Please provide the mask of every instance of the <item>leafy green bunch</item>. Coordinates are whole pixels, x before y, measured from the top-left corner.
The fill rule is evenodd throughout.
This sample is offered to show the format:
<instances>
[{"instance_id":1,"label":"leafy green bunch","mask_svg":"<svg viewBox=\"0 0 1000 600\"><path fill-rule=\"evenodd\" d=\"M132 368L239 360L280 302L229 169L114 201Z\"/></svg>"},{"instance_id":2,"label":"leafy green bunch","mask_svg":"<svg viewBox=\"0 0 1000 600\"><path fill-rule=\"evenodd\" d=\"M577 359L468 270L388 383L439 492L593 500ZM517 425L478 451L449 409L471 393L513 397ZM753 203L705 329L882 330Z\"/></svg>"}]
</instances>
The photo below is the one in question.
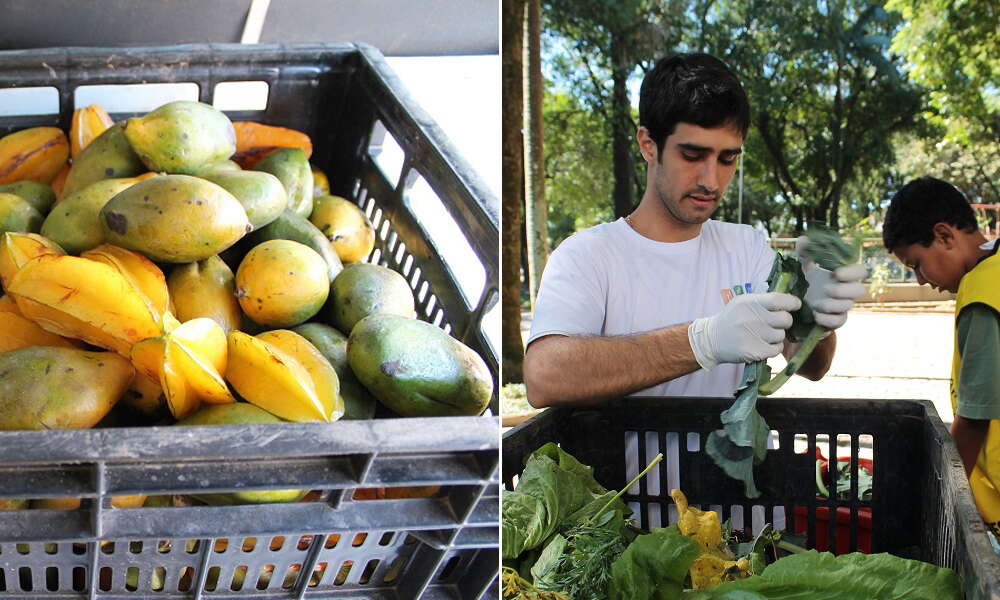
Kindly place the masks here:
<instances>
[{"instance_id":1,"label":"leafy green bunch","mask_svg":"<svg viewBox=\"0 0 1000 600\"><path fill-rule=\"evenodd\" d=\"M802 307L793 314L793 324L786 334L790 341L799 342L799 347L784 369L772 378L770 369L764 360L745 364L742 380L735 393L736 398L732 406L720 415L724 433L709 436L705 451L729 476L744 482L744 493L749 498L759 497L760 493L754 481L753 468L766 458L766 444L770 429L756 409L758 396L773 394L802 366L828 330L815 322L813 311L804 299L808 286L801 264L796 258L778 253L768 279L769 291L793 294L803 300ZM832 271L844 265L855 262L860 238L856 241L854 248L843 242L837 233L824 227L812 226L807 233L806 256L822 268Z\"/></svg>"}]
</instances>

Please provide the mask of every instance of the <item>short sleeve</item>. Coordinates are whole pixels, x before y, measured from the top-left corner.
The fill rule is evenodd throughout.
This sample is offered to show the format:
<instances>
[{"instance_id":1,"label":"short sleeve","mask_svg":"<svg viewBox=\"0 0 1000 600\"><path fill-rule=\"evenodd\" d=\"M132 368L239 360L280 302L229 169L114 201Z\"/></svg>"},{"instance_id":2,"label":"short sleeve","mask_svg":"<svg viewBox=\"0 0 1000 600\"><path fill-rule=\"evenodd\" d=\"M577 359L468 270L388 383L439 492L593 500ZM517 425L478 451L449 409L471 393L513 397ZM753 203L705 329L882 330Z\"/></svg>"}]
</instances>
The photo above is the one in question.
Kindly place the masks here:
<instances>
[{"instance_id":1,"label":"short sleeve","mask_svg":"<svg viewBox=\"0 0 1000 600\"><path fill-rule=\"evenodd\" d=\"M607 301L608 278L601 253L594 246L596 241L595 236L577 234L565 240L551 253L545 267L535 304L528 344L541 337L552 334L569 335L598 335L602 333Z\"/></svg>"},{"instance_id":2,"label":"short sleeve","mask_svg":"<svg viewBox=\"0 0 1000 600\"><path fill-rule=\"evenodd\" d=\"M753 278L754 276L752 291L755 293L763 293L768 291L768 286L767 279L773 267L776 254L764 237L754 232L757 251L756 254L756 261L753 267Z\"/></svg>"},{"instance_id":3,"label":"short sleeve","mask_svg":"<svg viewBox=\"0 0 1000 600\"><path fill-rule=\"evenodd\" d=\"M971 419L1000 419L1000 324L997 313L987 306L980 304L972 304L962 310L957 320L956 327L958 350L962 360L961 370L959 374L956 413L963 417Z\"/></svg>"}]
</instances>

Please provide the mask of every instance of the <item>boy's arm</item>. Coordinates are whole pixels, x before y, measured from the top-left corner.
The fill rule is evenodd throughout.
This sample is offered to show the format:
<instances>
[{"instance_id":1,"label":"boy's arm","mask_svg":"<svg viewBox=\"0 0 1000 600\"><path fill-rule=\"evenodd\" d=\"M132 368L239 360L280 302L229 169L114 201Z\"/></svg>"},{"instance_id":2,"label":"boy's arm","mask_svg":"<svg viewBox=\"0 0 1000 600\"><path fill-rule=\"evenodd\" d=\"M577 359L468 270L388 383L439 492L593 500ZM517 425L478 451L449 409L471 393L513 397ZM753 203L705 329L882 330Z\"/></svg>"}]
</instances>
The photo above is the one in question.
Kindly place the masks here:
<instances>
[{"instance_id":1,"label":"boy's arm","mask_svg":"<svg viewBox=\"0 0 1000 600\"><path fill-rule=\"evenodd\" d=\"M987 436L991 419L1000 419L1000 320L1000 316L991 308L982 304L971 304L962 310L956 321L957 346L962 363L957 382L958 398L951 432L967 472L971 473Z\"/></svg>"},{"instance_id":2,"label":"boy's arm","mask_svg":"<svg viewBox=\"0 0 1000 600\"><path fill-rule=\"evenodd\" d=\"M989 420L975 419L968 419L959 415L955 415L950 431L954 439L965 469L967 476L970 476L975 465L981 448L986 438L989 428Z\"/></svg>"}]
</instances>

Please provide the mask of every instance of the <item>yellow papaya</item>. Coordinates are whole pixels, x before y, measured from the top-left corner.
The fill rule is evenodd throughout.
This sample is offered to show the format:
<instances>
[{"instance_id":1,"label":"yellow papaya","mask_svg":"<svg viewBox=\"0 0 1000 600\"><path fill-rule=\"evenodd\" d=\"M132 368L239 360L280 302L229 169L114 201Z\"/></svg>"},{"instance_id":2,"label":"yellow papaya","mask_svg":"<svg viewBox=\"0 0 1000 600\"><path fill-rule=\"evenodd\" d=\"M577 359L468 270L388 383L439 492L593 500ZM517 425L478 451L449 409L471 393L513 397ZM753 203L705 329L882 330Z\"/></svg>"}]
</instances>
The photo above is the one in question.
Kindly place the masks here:
<instances>
[{"instance_id":1,"label":"yellow papaya","mask_svg":"<svg viewBox=\"0 0 1000 600\"><path fill-rule=\"evenodd\" d=\"M327 299L330 287L327 275L327 264L319 254L304 244L288 240L271 240L257 245L249 251L241 262L236 273L236 295L243 312L256 323L269 327L289 327L305 322L319 311Z\"/></svg>"}]
</instances>

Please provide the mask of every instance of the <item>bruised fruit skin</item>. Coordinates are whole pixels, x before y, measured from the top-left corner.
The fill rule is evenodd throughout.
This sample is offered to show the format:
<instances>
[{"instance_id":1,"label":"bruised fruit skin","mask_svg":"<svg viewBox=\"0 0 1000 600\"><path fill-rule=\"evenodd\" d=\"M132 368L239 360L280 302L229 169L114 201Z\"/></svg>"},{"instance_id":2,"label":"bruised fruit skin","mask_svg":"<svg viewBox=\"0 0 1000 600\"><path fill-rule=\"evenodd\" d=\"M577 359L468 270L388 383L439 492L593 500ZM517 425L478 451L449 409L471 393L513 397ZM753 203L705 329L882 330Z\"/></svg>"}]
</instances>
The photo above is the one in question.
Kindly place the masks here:
<instances>
[{"instance_id":1,"label":"bruised fruit skin","mask_svg":"<svg viewBox=\"0 0 1000 600\"><path fill-rule=\"evenodd\" d=\"M109 352L92 352L74 349L51 347L27 347L0 355L0 429L15 430L90 428L103 418L128 388L135 372L128 360Z\"/></svg>"},{"instance_id":2,"label":"bruised fruit skin","mask_svg":"<svg viewBox=\"0 0 1000 600\"><path fill-rule=\"evenodd\" d=\"M267 411L286 420L299 422L328 421L330 416L325 405L319 398L312 378L306 368L293 357L277 346L266 341L234 330L228 337L228 357L225 377L241 397Z\"/></svg>"},{"instance_id":3,"label":"bruised fruit skin","mask_svg":"<svg viewBox=\"0 0 1000 600\"><path fill-rule=\"evenodd\" d=\"M258 245L249 251L237 269L236 278L236 294L243 312L256 323L268 327L280 328L293 326L304 322L317 313L326 301L329 293L326 262L315 251L303 244L289 240L271 240Z\"/></svg>"},{"instance_id":4,"label":"bruised fruit skin","mask_svg":"<svg viewBox=\"0 0 1000 600\"><path fill-rule=\"evenodd\" d=\"M33 233L5 232L0 240L0 283L6 289L10 281L19 269L27 262L32 259L45 254L58 255L64 255L65 251L57 244L51 240L41 235Z\"/></svg>"},{"instance_id":5,"label":"bruised fruit skin","mask_svg":"<svg viewBox=\"0 0 1000 600\"><path fill-rule=\"evenodd\" d=\"M48 331L64 336L80 339L101 347L111 349L124 356L129 355L132 344L140 340L163 334L163 326L154 319L145 300L118 270L104 263L74 256L42 255L25 263L12 278L7 293L14 298L21 313Z\"/></svg>"},{"instance_id":6,"label":"bruised fruit skin","mask_svg":"<svg viewBox=\"0 0 1000 600\"><path fill-rule=\"evenodd\" d=\"M105 179L134 177L148 171L125 137L122 122L111 126L84 148L74 160L64 182L60 198L79 190L96 181Z\"/></svg>"},{"instance_id":7,"label":"bruised fruit skin","mask_svg":"<svg viewBox=\"0 0 1000 600\"><path fill-rule=\"evenodd\" d=\"M382 404L402 416L464 416L478 415L486 408L492 394L493 382L489 369L481 357L471 349L432 324L391 314L376 314L361 320L354 328L348 340L347 355L352 369L360 380Z\"/></svg>"},{"instance_id":8,"label":"bruised fruit skin","mask_svg":"<svg viewBox=\"0 0 1000 600\"><path fill-rule=\"evenodd\" d=\"M143 180L139 177L107 179L96 181L72 193L63 196L58 205L49 212L41 226L42 234L63 246L69 253L78 254L106 242L99 218L100 211L108 201L120 192Z\"/></svg>"},{"instance_id":9,"label":"bruised fruit skin","mask_svg":"<svg viewBox=\"0 0 1000 600\"><path fill-rule=\"evenodd\" d=\"M160 172L194 175L205 165L229 158L236 150L236 138L232 123L225 114L212 106L201 102L181 100L164 104L144 116L130 119L125 123L124 134L132 148L150 170Z\"/></svg>"},{"instance_id":10,"label":"bruised fruit skin","mask_svg":"<svg viewBox=\"0 0 1000 600\"><path fill-rule=\"evenodd\" d=\"M333 421L340 419L344 415L345 409L343 399L340 394L340 383L338 374L322 353L305 338L290 330L279 329L261 333L256 337L282 350L297 361L304 367L311 379L318 398L322 404L328 420Z\"/></svg>"},{"instance_id":11,"label":"bruised fruit skin","mask_svg":"<svg viewBox=\"0 0 1000 600\"><path fill-rule=\"evenodd\" d=\"M206 259L230 247L252 229L245 210L236 198L223 188L206 180L186 175L161 175L138 183L113 197L101 210L99 220L106 239L111 243L140 252L155 262L187 263Z\"/></svg>"}]
</instances>

